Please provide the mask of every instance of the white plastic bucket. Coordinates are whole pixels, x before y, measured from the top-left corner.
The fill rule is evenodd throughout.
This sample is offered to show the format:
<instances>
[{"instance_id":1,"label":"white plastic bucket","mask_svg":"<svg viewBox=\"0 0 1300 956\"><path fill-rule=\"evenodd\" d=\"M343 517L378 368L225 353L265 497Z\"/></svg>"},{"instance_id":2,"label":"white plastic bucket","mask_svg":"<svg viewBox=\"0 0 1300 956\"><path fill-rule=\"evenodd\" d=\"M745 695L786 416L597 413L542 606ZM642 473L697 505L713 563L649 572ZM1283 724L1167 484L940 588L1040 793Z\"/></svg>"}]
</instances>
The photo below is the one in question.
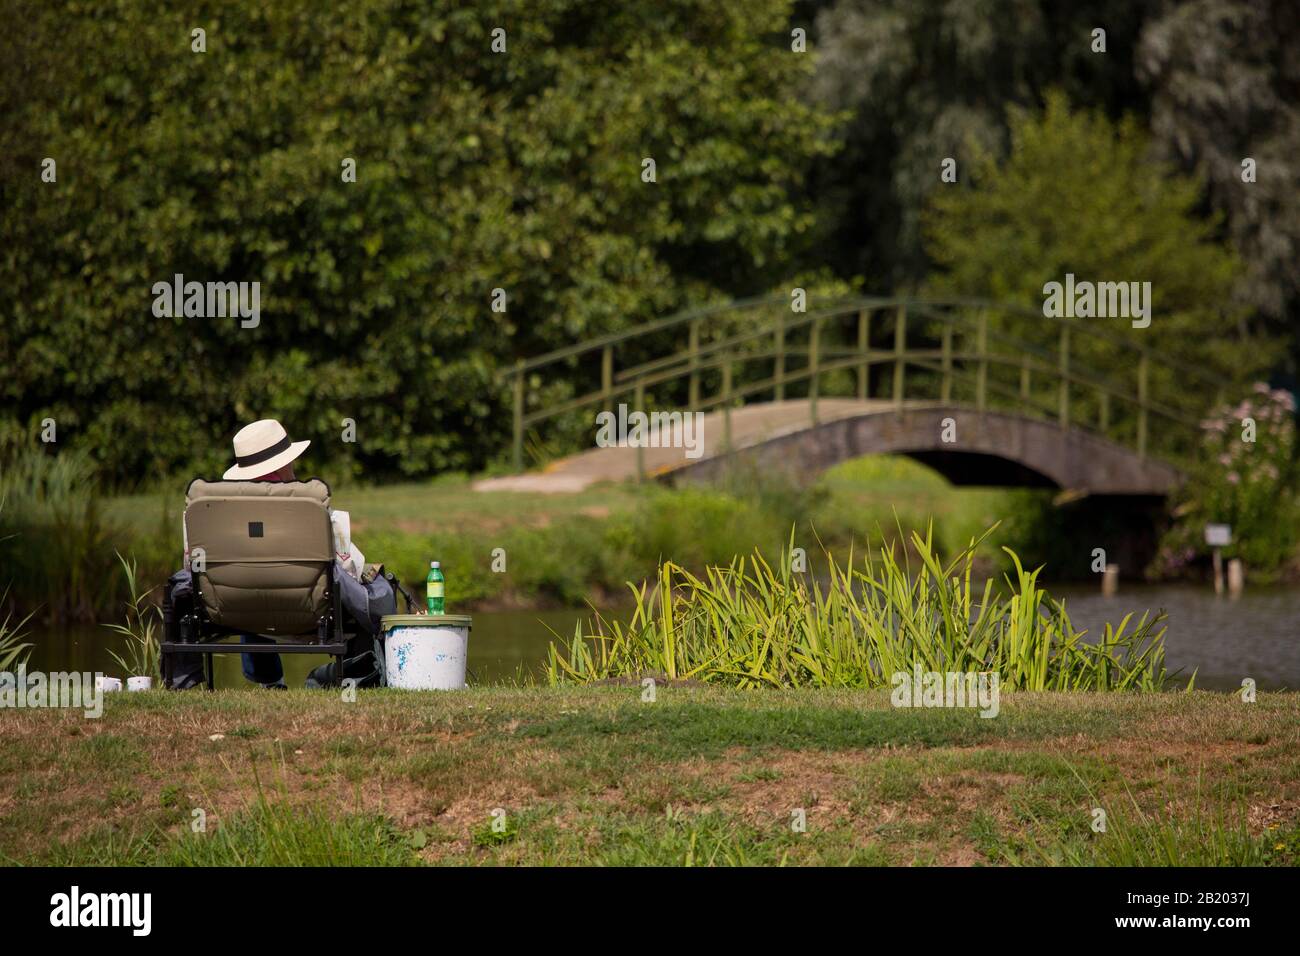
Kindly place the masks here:
<instances>
[{"instance_id":1,"label":"white plastic bucket","mask_svg":"<svg viewBox=\"0 0 1300 956\"><path fill-rule=\"evenodd\" d=\"M95 680L97 689L103 692L119 692L123 690L123 684L121 679L98 674Z\"/></svg>"},{"instance_id":2,"label":"white plastic bucket","mask_svg":"<svg viewBox=\"0 0 1300 956\"><path fill-rule=\"evenodd\" d=\"M452 690L464 688L465 682L469 631L472 625L471 618L463 615L389 615L382 618L386 680L389 687L419 690Z\"/></svg>"},{"instance_id":3,"label":"white plastic bucket","mask_svg":"<svg viewBox=\"0 0 1300 956\"><path fill-rule=\"evenodd\" d=\"M152 689L152 677L148 676L132 676L127 679L127 691L134 692L144 691Z\"/></svg>"}]
</instances>

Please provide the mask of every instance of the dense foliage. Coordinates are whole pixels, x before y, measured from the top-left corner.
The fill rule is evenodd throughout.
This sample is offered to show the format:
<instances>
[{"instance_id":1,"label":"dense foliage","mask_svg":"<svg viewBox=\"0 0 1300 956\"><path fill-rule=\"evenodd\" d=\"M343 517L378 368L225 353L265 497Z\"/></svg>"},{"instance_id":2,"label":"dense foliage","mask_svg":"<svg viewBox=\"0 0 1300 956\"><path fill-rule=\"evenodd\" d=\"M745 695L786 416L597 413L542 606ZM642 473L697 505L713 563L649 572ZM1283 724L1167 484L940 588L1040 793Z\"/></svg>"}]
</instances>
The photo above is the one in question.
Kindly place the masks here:
<instances>
[{"instance_id":1,"label":"dense foliage","mask_svg":"<svg viewBox=\"0 0 1300 956\"><path fill-rule=\"evenodd\" d=\"M1252 310L1241 320L1291 339L1290 372L1300 358L1300 339L1293 335L1295 309L1300 306L1300 272L1293 267L1300 244L1300 165L1294 161L1300 146L1300 9L1292 0L1103 0L1063 3L1052 0L970 0L958 4L931 0L812 0L807 9L820 58L807 94L815 101L851 114L836 135L844 147L818 162L815 177L817 228L830 259L844 276L859 275L895 287L923 281L932 264L924 247L921 214L931 196L948 188L938 177L940 158L956 158L961 183L976 148L1000 154L1010 144L1009 107L1038 109L1046 89L1060 89L1076 106L1099 110L1114 120L1129 112L1150 132L1154 154L1207 181L1209 208L1224 215L1225 230L1244 261L1234 297ZM1244 182L1243 160L1254 160L1254 176Z\"/></svg>"},{"instance_id":2,"label":"dense foliage","mask_svg":"<svg viewBox=\"0 0 1300 956\"><path fill-rule=\"evenodd\" d=\"M818 6L814 19L820 59L807 93L813 101L849 112L850 118L837 134L844 147L818 164L818 224L837 269L903 286L920 281L928 270L920 216L929 198L943 186L938 175L943 158L957 159L959 181L966 182L965 167L975 147L999 153L1008 141L1007 107L1038 107L1042 90L1057 86L1074 101L1115 113L1138 105L1144 97L1133 70L1133 49L1143 22L1158 5L1150 0L1094 0L1086 4L1031 0L979 0L944 4L933 0L839 0ZM1091 30L1106 28L1107 52L1092 53Z\"/></svg>"},{"instance_id":3,"label":"dense foliage","mask_svg":"<svg viewBox=\"0 0 1300 956\"><path fill-rule=\"evenodd\" d=\"M813 61L791 51L787 0L738 0L591 5L571 0L487 0L477 3L371 0L325 5L309 0L238 0L180 9L150 0L26 5L18 37L5 40L24 92L7 82L0 95L15 108L1 221L0 282L5 288L0 336L0 445L30 444L46 416L56 419L60 443L88 450L111 481L129 482L190 466L211 475L226 461L230 433L249 419L277 415L315 443L307 469L324 461L377 475L482 467L509 435L506 393L493 374L511 359L640 322L686 303L761 288L785 269L810 221L795 189L809 160L823 149L824 114L788 95ZM189 280L261 282L261 324L244 329L236 319L155 318L152 285L180 273ZM193 52L191 30L206 30L206 53ZM45 157L56 160L57 182L41 181ZM643 158L656 160L656 182L642 181ZM342 441L345 418L356 421L356 443ZM493 289L505 290L505 312L492 311ZM504 29L505 52L492 52L494 29ZM346 158L356 160L356 182L343 181Z\"/></svg>"},{"instance_id":4,"label":"dense foliage","mask_svg":"<svg viewBox=\"0 0 1300 956\"><path fill-rule=\"evenodd\" d=\"M1294 335L1296 309L1300 306L1300 272L1295 265L1300 246L1300 163L1300 58L1294 53L1300 45L1300 7L1290 0L1195 0L1171 5L1145 27L1135 56L1137 73L1151 91L1150 126L1163 154L1205 174L1214 208L1223 211L1230 236L1241 255L1244 270L1236 290L1238 298L1254 310L1254 320L1264 327L1290 338L1292 372L1300 361L1300 336Z\"/></svg>"},{"instance_id":5,"label":"dense foliage","mask_svg":"<svg viewBox=\"0 0 1300 956\"><path fill-rule=\"evenodd\" d=\"M1061 94L1049 94L1041 115L1017 111L1010 117L1010 146L1004 159L975 149L968 188L953 187L933 194L926 221L928 250L937 267L929 287L942 294L1015 301L1042 308L1046 283L1063 283L1068 273L1086 282L1150 283L1150 326L1136 329L1128 317L1094 317L1081 321L1099 334L1075 337L1071 360L1136 392L1134 345L1150 349L1159 361L1153 371L1152 393L1190 416L1198 413L1215 395L1201 375L1224 381L1267 367L1276 354L1262 335L1244 334L1231 296L1241 265L1231 246L1215 234L1215 223L1197 215L1202 185L1151 158L1148 138L1131 119L1114 124L1100 113L1071 109ZM1051 357L1057 348L1058 323L1043 319L1037 344ZM1035 335L1020 322L1008 330L1020 338ZM1186 369L1166 368L1169 359Z\"/></svg>"}]
</instances>

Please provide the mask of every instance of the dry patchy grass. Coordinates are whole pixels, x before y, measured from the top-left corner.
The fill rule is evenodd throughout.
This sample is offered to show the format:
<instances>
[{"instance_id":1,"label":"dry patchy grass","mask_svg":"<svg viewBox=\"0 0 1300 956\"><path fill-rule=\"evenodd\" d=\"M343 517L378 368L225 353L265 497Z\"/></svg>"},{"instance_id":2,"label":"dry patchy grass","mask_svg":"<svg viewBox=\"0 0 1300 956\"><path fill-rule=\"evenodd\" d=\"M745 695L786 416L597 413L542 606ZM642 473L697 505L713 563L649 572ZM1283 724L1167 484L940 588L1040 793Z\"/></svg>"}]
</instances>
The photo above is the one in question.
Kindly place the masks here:
<instances>
[{"instance_id":1,"label":"dry patchy grass","mask_svg":"<svg viewBox=\"0 0 1300 956\"><path fill-rule=\"evenodd\" d=\"M951 712L893 710L881 692L742 692L690 687L661 689L656 704L641 703L639 688L606 687L569 690L481 688L455 694L363 693L355 705L321 692L268 693L242 690L113 696L99 721L62 710L0 712L0 855L13 862L75 861L140 862L187 838L192 809L202 807L214 829L268 801L341 820L361 814L384 819L422 861L448 863L682 862L709 845L708 862L873 863L964 865L1005 862L1008 850L1044 833L1085 842L1093 802L1134 800L1145 810L1179 818L1205 803L1241 812L1253 838L1270 841L1277 862L1294 862L1300 843L1300 695L1265 694L1249 706L1232 695L1004 695L1002 716L990 721ZM511 821L508 833L494 836L488 825L498 807ZM806 815L807 833L790 828L796 810Z\"/></svg>"}]
</instances>

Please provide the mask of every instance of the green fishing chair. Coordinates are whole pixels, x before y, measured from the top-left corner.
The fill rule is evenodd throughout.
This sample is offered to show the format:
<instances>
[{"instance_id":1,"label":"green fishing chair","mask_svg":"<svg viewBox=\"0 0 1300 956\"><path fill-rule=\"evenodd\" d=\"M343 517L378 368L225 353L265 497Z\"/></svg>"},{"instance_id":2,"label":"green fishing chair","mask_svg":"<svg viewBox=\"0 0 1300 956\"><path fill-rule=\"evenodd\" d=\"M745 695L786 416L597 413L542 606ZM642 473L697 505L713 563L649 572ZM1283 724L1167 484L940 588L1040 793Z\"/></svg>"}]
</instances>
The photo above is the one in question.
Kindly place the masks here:
<instances>
[{"instance_id":1,"label":"green fishing chair","mask_svg":"<svg viewBox=\"0 0 1300 956\"><path fill-rule=\"evenodd\" d=\"M346 639L341 598L332 573L335 557L332 526L329 515L330 489L321 479L290 482L213 481L195 478L187 489L184 519L187 564L191 573L193 592L188 611L179 618L178 639L161 644L165 674L169 654L204 654L207 687L215 687L213 654L304 653L334 655L342 674ZM227 639L256 634L275 643L229 643Z\"/></svg>"}]
</instances>

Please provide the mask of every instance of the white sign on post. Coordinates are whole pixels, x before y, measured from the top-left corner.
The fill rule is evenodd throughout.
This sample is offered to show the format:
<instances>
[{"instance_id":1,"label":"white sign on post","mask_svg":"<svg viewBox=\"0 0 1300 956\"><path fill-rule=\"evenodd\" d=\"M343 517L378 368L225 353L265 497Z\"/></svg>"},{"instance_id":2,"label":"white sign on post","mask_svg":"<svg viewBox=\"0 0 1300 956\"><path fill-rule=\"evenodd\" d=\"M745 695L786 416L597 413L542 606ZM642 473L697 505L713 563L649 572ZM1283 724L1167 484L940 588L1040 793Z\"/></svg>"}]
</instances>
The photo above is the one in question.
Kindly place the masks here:
<instances>
[{"instance_id":1,"label":"white sign on post","mask_svg":"<svg viewBox=\"0 0 1300 956\"><path fill-rule=\"evenodd\" d=\"M1231 526L1224 524L1207 524L1205 528L1205 540L1207 545L1213 547L1225 547L1231 544Z\"/></svg>"}]
</instances>

